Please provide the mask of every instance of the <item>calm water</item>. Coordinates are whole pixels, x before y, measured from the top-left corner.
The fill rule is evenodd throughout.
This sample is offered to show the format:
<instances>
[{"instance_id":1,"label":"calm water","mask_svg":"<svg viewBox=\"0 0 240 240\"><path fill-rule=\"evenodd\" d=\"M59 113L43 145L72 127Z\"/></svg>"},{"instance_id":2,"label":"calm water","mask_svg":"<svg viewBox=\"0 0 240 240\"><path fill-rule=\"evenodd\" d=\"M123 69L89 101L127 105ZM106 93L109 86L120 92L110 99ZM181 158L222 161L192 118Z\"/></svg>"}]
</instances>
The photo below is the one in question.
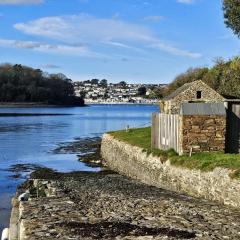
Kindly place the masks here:
<instances>
[{"instance_id":1,"label":"calm water","mask_svg":"<svg viewBox=\"0 0 240 240\"><path fill-rule=\"evenodd\" d=\"M78 161L76 154L54 154L52 151L58 147L60 143L71 142L76 138L81 138L101 136L106 131L122 129L128 125L131 127L141 127L150 125L151 113L158 111L158 106L142 105L93 105L89 107L79 108L0 108L0 113L50 113L71 114L73 115L51 116L33 116L11 117L0 117L0 230L8 225L10 209L11 209L10 201L15 192L17 185L21 183L28 176L29 172L21 167L27 164L45 166L59 171L66 172L74 170L93 171L97 170L88 167ZM14 167L14 170L10 170Z\"/></svg>"}]
</instances>

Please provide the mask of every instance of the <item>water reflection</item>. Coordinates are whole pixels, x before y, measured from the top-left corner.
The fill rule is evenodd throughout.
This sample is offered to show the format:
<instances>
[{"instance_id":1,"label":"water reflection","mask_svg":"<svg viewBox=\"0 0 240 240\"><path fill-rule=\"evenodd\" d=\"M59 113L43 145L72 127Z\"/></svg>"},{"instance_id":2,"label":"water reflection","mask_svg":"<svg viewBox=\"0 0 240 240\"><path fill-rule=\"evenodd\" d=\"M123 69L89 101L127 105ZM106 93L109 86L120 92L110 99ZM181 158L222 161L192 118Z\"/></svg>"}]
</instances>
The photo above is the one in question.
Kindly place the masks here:
<instances>
[{"instance_id":1,"label":"water reflection","mask_svg":"<svg viewBox=\"0 0 240 240\"><path fill-rule=\"evenodd\" d=\"M13 195L13 194L7 192L5 193L1 193L0 196L0 226L1 232L4 227L6 227L6 222L8 222L10 217L11 205L11 199ZM0 234L1 236L1 233Z\"/></svg>"}]
</instances>

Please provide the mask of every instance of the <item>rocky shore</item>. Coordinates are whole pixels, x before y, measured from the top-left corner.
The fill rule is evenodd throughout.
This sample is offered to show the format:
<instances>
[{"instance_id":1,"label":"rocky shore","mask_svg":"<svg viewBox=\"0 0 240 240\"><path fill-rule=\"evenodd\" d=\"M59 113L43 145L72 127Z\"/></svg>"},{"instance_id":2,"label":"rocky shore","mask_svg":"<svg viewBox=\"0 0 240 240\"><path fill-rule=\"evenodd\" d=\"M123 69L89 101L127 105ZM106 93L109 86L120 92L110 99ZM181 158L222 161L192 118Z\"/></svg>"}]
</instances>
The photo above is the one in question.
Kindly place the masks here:
<instances>
[{"instance_id":1,"label":"rocky shore","mask_svg":"<svg viewBox=\"0 0 240 240\"><path fill-rule=\"evenodd\" d=\"M10 228L10 240L17 239L23 240L60 239L92 240L97 239L136 239L140 240L157 239L197 239L201 240L218 239L240 239L240 209L229 207L213 202L196 198L159 188L153 187L106 169L99 172L83 172L59 173L49 169L40 169L33 173L29 179L19 189L13 201L13 207ZM61 146L55 151L77 151L77 147L86 145L80 140L69 146ZM31 193L28 201L18 203L18 196L27 190ZM96 155L92 159L98 159L99 147L92 141Z\"/></svg>"},{"instance_id":2,"label":"rocky shore","mask_svg":"<svg viewBox=\"0 0 240 240\"><path fill-rule=\"evenodd\" d=\"M220 205L213 202L202 200L149 186L110 171L103 171L98 173L80 172L65 174L56 173L50 170L44 170L32 174L31 179L24 184L19 190L19 194L27 189L30 190L31 196L30 200L19 204L16 198L13 201L15 209L19 209L18 234L15 238L36 240L45 239L142 239L240 239L240 210Z\"/></svg>"}]
</instances>

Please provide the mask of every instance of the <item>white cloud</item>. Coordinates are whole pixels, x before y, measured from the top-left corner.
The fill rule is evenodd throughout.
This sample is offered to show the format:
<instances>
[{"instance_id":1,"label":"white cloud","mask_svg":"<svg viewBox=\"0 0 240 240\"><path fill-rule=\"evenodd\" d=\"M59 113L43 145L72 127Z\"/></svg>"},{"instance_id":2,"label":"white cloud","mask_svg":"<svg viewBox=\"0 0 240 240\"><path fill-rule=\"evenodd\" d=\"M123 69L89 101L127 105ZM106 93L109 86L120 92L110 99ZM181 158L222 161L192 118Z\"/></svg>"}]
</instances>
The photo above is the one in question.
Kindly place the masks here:
<instances>
[{"instance_id":1,"label":"white cloud","mask_svg":"<svg viewBox=\"0 0 240 240\"><path fill-rule=\"evenodd\" d=\"M94 41L97 39L101 41L114 40L140 40L145 41L147 36L151 35L150 31L146 28L138 25L129 23L116 19L111 19L97 18L84 14L79 15L63 16L41 18L36 20L25 23L21 23L15 24L15 28L25 33L42 36L71 41Z\"/></svg>"},{"instance_id":2,"label":"white cloud","mask_svg":"<svg viewBox=\"0 0 240 240\"><path fill-rule=\"evenodd\" d=\"M102 43L109 45L110 46L119 47L117 48L122 48L135 51L136 52L142 53L146 54L146 51L141 48L134 47L130 45L125 44L120 42L111 41L107 41Z\"/></svg>"},{"instance_id":3,"label":"white cloud","mask_svg":"<svg viewBox=\"0 0 240 240\"><path fill-rule=\"evenodd\" d=\"M148 28L144 26L130 23L116 19L97 18L86 14L79 15L47 17L24 23L19 23L14 25L15 28L27 34L36 35L66 42L69 46L75 43L79 43L84 45L89 44L93 46L98 46L102 44L108 44L117 47L128 48L134 50L141 49L151 45L157 49L167 52L174 55L195 58L200 57L201 54L181 49L167 44L163 44L161 40L157 38L153 32Z\"/></svg>"},{"instance_id":4,"label":"white cloud","mask_svg":"<svg viewBox=\"0 0 240 240\"><path fill-rule=\"evenodd\" d=\"M154 15L156 16L148 16L143 19L143 20L148 21L159 21L163 19L163 17L158 15Z\"/></svg>"},{"instance_id":5,"label":"white cloud","mask_svg":"<svg viewBox=\"0 0 240 240\"><path fill-rule=\"evenodd\" d=\"M39 66L41 67L39 68L50 69L58 69L62 67L54 64L44 64Z\"/></svg>"},{"instance_id":6,"label":"white cloud","mask_svg":"<svg viewBox=\"0 0 240 240\"><path fill-rule=\"evenodd\" d=\"M59 54L66 55L70 55L83 56L85 57L100 58L104 56L102 54L93 52L86 47L82 46L75 46L60 44L51 44L39 42L29 41L22 41L6 39L0 39L0 46L3 47L11 47L21 49L30 49L36 51L48 53Z\"/></svg>"},{"instance_id":7,"label":"white cloud","mask_svg":"<svg viewBox=\"0 0 240 240\"><path fill-rule=\"evenodd\" d=\"M40 4L44 2L44 0L0 0L0 4L3 5L20 5L35 4Z\"/></svg>"},{"instance_id":8,"label":"white cloud","mask_svg":"<svg viewBox=\"0 0 240 240\"><path fill-rule=\"evenodd\" d=\"M178 3L189 4L195 3L194 2L194 0L177 0Z\"/></svg>"},{"instance_id":9,"label":"white cloud","mask_svg":"<svg viewBox=\"0 0 240 240\"><path fill-rule=\"evenodd\" d=\"M158 48L169 53L171 53L175 55L187 57L194 58L201 58L202 56L202 54L198 53L191 52L186 50L180 49L166 44L158 42L158 43L152 45L149 47Z\"/></svg>"}]
</instances>

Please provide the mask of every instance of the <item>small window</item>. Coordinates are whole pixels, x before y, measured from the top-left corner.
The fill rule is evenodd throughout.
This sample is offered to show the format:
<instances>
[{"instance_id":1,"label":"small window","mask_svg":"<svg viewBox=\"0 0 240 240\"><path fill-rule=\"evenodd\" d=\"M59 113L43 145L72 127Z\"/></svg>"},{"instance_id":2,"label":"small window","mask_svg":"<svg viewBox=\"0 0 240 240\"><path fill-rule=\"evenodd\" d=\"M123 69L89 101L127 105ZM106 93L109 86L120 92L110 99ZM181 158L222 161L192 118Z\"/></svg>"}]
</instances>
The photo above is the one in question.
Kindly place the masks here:
<instances>
[{"instance_id":1,"label":"small window","mask_svg":"<svg viewBox=\"0 0 240 240\"><path fill-rule=\"evenodd\" d=\"M202 97L202 91L197 91L197 99L201 99Z\"/></svg>"}]
</instances>

